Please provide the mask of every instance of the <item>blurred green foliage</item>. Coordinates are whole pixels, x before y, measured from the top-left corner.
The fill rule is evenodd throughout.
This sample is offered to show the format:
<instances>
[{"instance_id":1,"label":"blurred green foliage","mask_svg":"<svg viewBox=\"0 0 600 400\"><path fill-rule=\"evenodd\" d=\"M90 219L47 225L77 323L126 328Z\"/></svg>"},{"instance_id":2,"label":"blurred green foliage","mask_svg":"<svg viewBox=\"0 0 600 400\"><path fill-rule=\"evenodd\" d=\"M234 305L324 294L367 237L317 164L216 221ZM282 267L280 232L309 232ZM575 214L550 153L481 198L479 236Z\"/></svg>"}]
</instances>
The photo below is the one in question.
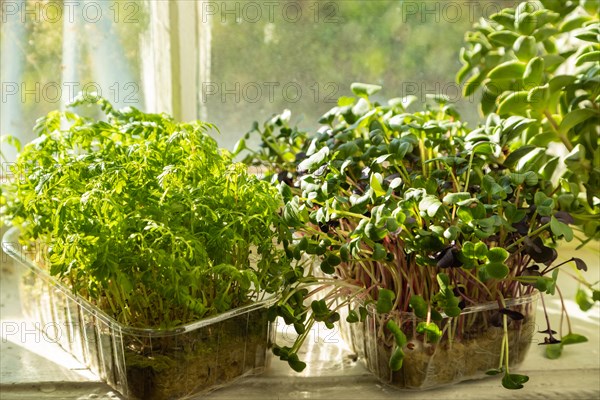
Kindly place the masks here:
<instances>
[{"instance_id":1,"label":"blurred green foliage","mask_svg":"<svg viewBox=\"0 0 600 400\"><path fill-rule=\"evenodd\" d=\"M454 83L454 71L459 68L458 55L465 31L482 16L487 16L500 10L506 1L455 2L437 1L383 1L294 1L300 8L285 5L291 2L284 2L270 10L265 6L261 8L262 18L253 24L255 11L242 2L238 9L228 3L226 7L218 1L213 17L211 83L216 84L217 93L205 92L209 120L219 125L225 137L219 139L228 146L243 133L256 116L279 112L282 108L293 107L296 115L302 115L301 126L308 129L321 115L335 104L337 97L352 94L348 89L351 83L357 81L381 84L385 89L380 98L414 94L424 103L426 93L444 94L459 101L461 89ZM457 106L467 121L476 121L477 113L474 99L468 99ZM255 97L257 87L262 87L262 94L255 103L247 102ZM271 94L265 82L271 82ZM298 86L302 91L301 96L296 95ZM249 82L254 86L243 86Z\"/></svg>"}]
</instances>

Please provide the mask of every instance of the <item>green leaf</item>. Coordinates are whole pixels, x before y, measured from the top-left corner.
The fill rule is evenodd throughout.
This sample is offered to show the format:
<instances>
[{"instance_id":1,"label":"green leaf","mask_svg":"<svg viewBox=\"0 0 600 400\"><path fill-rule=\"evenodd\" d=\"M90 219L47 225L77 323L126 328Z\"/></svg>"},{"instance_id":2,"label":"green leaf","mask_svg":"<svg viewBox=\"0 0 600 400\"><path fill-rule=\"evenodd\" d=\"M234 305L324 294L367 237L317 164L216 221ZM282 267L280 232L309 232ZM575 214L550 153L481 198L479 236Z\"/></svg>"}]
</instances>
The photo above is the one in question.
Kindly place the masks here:
<instances>
[{"instance_id":1,"label":"green leaf","mask_svg":"<svg viewBox=\"0 0 600 400\"><path fill-rule=\"evenodd\" d=\"M592 27L592 29L588 29L584 31L581 33L575 35L575 37L583 41L585 41L597 44L598 42L598 36L599 34L596 29L595 31Z\"/></svg>"},{"instance_id":2,"label":"green leaf","mask_svg":"<svg viewBox=\"0 0 600 400\"><path fill-rule=\"evenodd\" d=\"M568 32L581 27L585 22L589 21L591 17L589 16L580 16L566 20L561 24L559 28L561 32Z\"/></svg>"},{"instance_id":3,"label":"green leaf","mask_svg":"<svg viewBox=\"0 0 600 400\"><path fill-rule=\"evenodd\" d=\"M388 289L379 288L378 300L376 304L376 309L378 314L384 314L388 313L392 310L393 304L395 297L395 293Z\"/></svg>"},{"instance_id":4,"label":"green leaf","mask_svg":"<svg viewBox=\"0 0 600 400\"><path fill-rule=\"evenodd\" d=\"M462 84L462 83L470 72L472 71L472 67L468 64L464 64L459 71L456 76L456 80L455 80L458 85Z\"/></svg>"},{"instance_id":5,"label":"green leaf","mask_svg":"<svg viewBox=\"0 0 600 400\"><path fill-rule=\"evenodd\" d=\"M503 199L506 198L506 192L503 187L496 182L493 177L489 175L485 175L482 182L482 187L485 192L486 193L493 196L497 196Z\"/></svg>"},{"instance_id":6,"label":"green leaf","mask_svg":"<svg viewBox=\"0 0 600 400\"><path fill-rule=\"evenodd\" d=\"M348 262L350 259L350 254L349 245L346 243L340 247L340 257L343 262Z\"/></svg>"},{"instance_id":7,"label":"green leaf","mask_svg":"<svg viewBox=\"0 0 600 400\"><path fill-rule=\"evenodd\" d=\"M396 218L391 217L386 219L386 229L390 232L394 232L398 230L400 225L399 224L396 219Z\"/></svg>"},{"instance_id":8,"label":"green leaf","mask_svg":"<svg viewBox=\"0 0 600 400\"><path fill-rule=\"evenodd\" d=\"M550 97L550 93L548 84L545 85L534 87L529 92L527 100L532 109L542 113L547 107L548 102Z\"/></svg>"},{"instance_id":9,"label":"green leaf","mask_svg":"<svg viewBox=\"0 0 600 400\"><path fill-rule=\"evenodd\" d=\"M486 371L485 374L487 375L494 376L499 374L503 372L504 370L503 368L500 368L496 369L491 369Z\"/></svg>"},{"instance_id":10,"label":"green leaf","mask_svg":"<svg viewBox=\"0 0 600 400\"><path fill-rule=\"evenodd\" d=\"M529 377L525 375L513 374L505 373L505 374L502 380L502 384L504 388L509 389L519 389L523 388L523 383L526 383L529 379Z\"/></svg>"},{"instance_id":11,"label":"green leaf","mask_svg":"<svg viewBox=\"0 0 600 400\"><path fill-rule=\"evenodd\" d=\"M526 12L522 12L517 14L516 21L516 27L518 28L519 32L525 35L529 35L532 34L536 27L537 20L536 16L531 13Z\"/></svg>"},{"instance_id":12,"label":"green leaf","mask_svg":"<svg viewBox=\"0 0 600 400\"><path fill-rule=\"evenodd\" d=\"M0 145L6 142L10 146L14 147L17 152L21 152L21 142L15 137L11 135L3 134L1 135L0 136ZM0 157L2 153L0 151ZM0 146L0 147L4 147L5 146Z\"/></svg>"},{"instance_id":13,"label":"green leaf","mask_svg":"<svg viewBox=\"0 0 600 400\"><path fill-rule=\"evenodd\" d=\"M389 366L392 371L397 371L401 369L403 364L403 360L405 355L401 347L396 347L390 358L389 362Z\"/></svg>"},{"instance_id":14,"label":"green leaf","mask_svg":"<svg viewBox=\"0 0 600 400\"><path fill-rule=\"evenodd\" d=\"M538 207L543 206L549 199L549 197L542 191L537 191L534 196L534 204Z\"/></svg>"},{"instance_id":15,"label":"green leaf","mask_svg":"<svg viewBox=\"0 0 600 400\"><path fill-rule=\"evenodd\" d=\"M452 241L456 239L460 233L460 229L456 226L450 226L444 231L443 236L447 239Z\"/></svg>"},{"instance_id":16,"label":"green leaf","mask_svg":"<svg viewBox=\"0 0 600 400\"><path fill-rule=\"evenodd\" d=\"M523 76L525 87L537 86L541 84L543 79L544 67L544 62L542 58L538 57L533 57L528 63L525 69Z\"/></svg>"},{"instance_id":17,"label":"green leaf","mask_svg":"<svg viewBox=\"0 0 600 400\"><path fill-rule=\"evenodd\" d=\"M536 41L535 37L529 36L520 36L515 42L513 46L513 50L515 54L520 61L527 62L531 59L537 54Z\"/></svg>"},{"instance_id":18,"label":"green leaf","mask_svg":"<svg viewBox=\"0 0 600 400\"><path fill-rule=\"evenodd\" d=\"M347 317L346 316L346 321L350 323L354 323L359 322L359 314L354 310L350 310Z\"/></svg>"},{"instance_id":19,"label":"green leaf","mask_svg":"<svg viewBox=\"0 0 600 400\"><path fill-rule=\"evenodd\" d=\"M490 261L493 262L498 262L502 263L503 262L507 259L509 255L508 251L503 248L498 247L494 247L494 248L489 249L487 256Z\"/></svg>"},{"instance_id":20,"label":"green leaf","mask_svg":"<svg viewBox=\"0 0 600 400\"><path fill-rule=\"evenodd\" d=\"M323 272L327 274L334 274L335 272L335 268L331 265L329 264L327 259L326 259L321 262L320 267Z\"/></svg>"},{"instance_id":21,"label":"green leaf","mask_svg":"<svg viewBox=\"0 0 600 400\"><path fill-rule=\"evenodd\" d=\"M438 273L436 277L437 280L440 287L443 291L447 289L450 285L450 280L449 276L445 273Z\"/></svg>"},{"instance_id":22,"label":"green leaf","mask_svg":"<svg viewBox=\"0 0 600 400\"><path fill-rule=\"evenodd\" d=\"M506 265L501 262L490 262L484 266L485 271L490 277L498 279L502 279L506 277L509 273L509 269Z\"/></svg>"},{"instance_id":23,"label":"green leaf","mask_svg":"<svg viewBox=\"0 0 600 400\"><path fill-rule=\"evenodd\" d=\"M576 65L579 66L587 62L598 63L600 60L600 51L591 51L583 54L579 56L576 60ZM595 39L596 41L597 39L597 34Z\"/></svg>"},{"instance_id":24,"label":"green leaf","mask_svg":"<svg viewBox=\"0 0 600 400\"><path fill-rule=\"evenodd\" d=\"M462 310L457 306L447 306L443 308L445 314L449 317L457 317L461 314Z\"/></svg>"},{"instance_id":25,"label":"green leaf","mask_svg":"<svg viewBox=\"0 0 600 400\"><path fill-rule=\"evenodd\" d=\"M526 215L526 211L524 210L519 210L516 206L512 204L508 204L504 210L505 216L507 220L511 223L515 223L521 221Z\"/></svg>"},{"instance_id":26,"label":"green leaf","mask_svg":"<svg viewBox=\"0 0 600 400\"><path fill-rule=\"evenodd\" d=\"M474 248L475 256L476 258L481 259L482 259L487 256L488 250L488 249L487 245L483 242L480 242L476 243Z\"/></svg>"},{"instance_id":27,"label":"green leaf","mask_svg":"<svg viewBox=\"0 0 600 400\"><path fill-rule=\"evenodd\" d=\"M463 97L469 97L474 94L481 85L486 77L484 73L478 71L474 71L476 72L465 82L463 90Z\"/></svg>"},{"instance_id":28,"label":"green leaf","mask_svg":"<svg viewBox=\"0 0 600 400\"><path fill-rule=\"evenodd\" d=\"M312 155L308 158L301 162L298 166L298 171L311 171L320 167L325 160L329 154L329 147L324 147Z\"/></svg>"},{"instance_id":29,"label":"green leaf","mask_svg":"<svg viewBox=\"0 0 600 400\"><path fill-rule=\"evenodd\" d=\"M280 193L284 201L284 202L288 202L292 200L293 196L293 194L290 187L284 182L280 182L278 186L279 193Z\"/></svg>"},{"instance_id":30,"label":"green leaf","mask_svg":"<svg viewBox=\"0 0 600 400\"><path fill-rule=\"evenodd\" d=\"M532 171L527 171L525 174L525 184L528 186L534 186L538 184L539 180L538 174L536 172Z\"/></svg>"},{"instance_id":31,"label":"green leaf","mask_svg":"<svg viewBox=\"0 0 600 400\"><path fill-rule=\"evenodd\" d=\"M302 251L305 251L308 247L308 240L306 236L303 236L300 240L297 245L297 248Z\"/></svg>"},{"instance_id":32,"label":"green leaf","mask_svg":"<svg viewBox=\"0 0 600 400\"><path fill-rule=\"evenodd\" d=\"M306 368L307 364L299 360L298 355L294 353L288 356L288 363L291 368L295 371L297 372L301 372Z\"/></svg>"},{"instance_id":33,"label":"green leaf","mask_svg":"<svg viewBox=\"0 0 600 400\"><path fill-rule=\"evenodd\" d=\"M512 80L521 79L525 71L526 66L523 62L512 60L513 61L508 61L501 64L492 69L488 75L488 78L495 80Z\"/></svg>"},{"instance_id":34,"label":"green leaf","mask_svg":"<svg viewBox=\"0 0 600 400\"><path fill-rule=\"evenodd\" d=\"M549 359L557 359L561 356L563 347L563 343L552 343L545 346L545 356Z\"/></svg>"},{"instance_id":35,"label":"green leaf","mask_svg":"<svg viewBox=\"0 0 600 400\"><path fill-rule=\"evenodd\" d=\"M520 36L513 32L506 30L502 30L500 31L494 31L488 35L488 39L494 43L508 48L512 48L515 42Z\"/></svg>"},{"instance_id":36,"label":"green leaf","mask_svg":"<svg viewBox=\"0 0 600 400\"><path fill-rule=\"evenodd\" d=\"M362 83L352 83L351 85L351 89L354 94L358 96L370 96L378 92L382 89L382 86L370 84Z\"/></svg>"},{"instance_id":37,"label":"green leaf","mask_svg":"<svg viewBox=\"0 0 600 400\"><path fill-rule=\"evenodd\" d=\"M412 308L415 315L420 318L426 318L427 314L428 307L426 302L425 301L422 296L418 295L412 295L409 302L411 308Z\"/></svg>"},{"instance_id":38,"label":"green leaf","mask_svg":"<svg viewBox=\"0 0 600 400\"><path fill-rule=\"evenodd\" d=\"M582 311L587 311L593 307L594 303L590 302L589 298L587 294L584 290L580 289L578 289L576 293L575 300L576 302L579 306Z\"/></svg>"},{"instance_id":39,"label":"green leaf","mask_svg":"<svg viewBox=\"0 0 600 400\"><path fill-rule=\"evenodd\" d=\"M370 179L370 185L374 192L376 196L383 196L387 193L383 189L381 185L382 180L383 182L383 177L378 173L372 173Z\"/></svg>"},{"instance_id":40,"label":"green leaf","mask_svg":"<svg viewBox=\"0 0 600 400\"><path fill-rule=\"evenodd\" d=\"M367 223L365 227L364 232L366 234L368 238L374 241L379 241L386 237L387 233L388 233L386 228L385 227L379 228L373 223Z\"/></svg>"},{"instance_id":41,"label":"green leaf","mask_svg":"<svg viewBox=\"0 0 600 400\"><path fill-rule=\"evenodd\" d=\"M499 115L514 114L519 115L523 115L529 104L527 99L528 97L528 91L517 91L519 92L514 92L505 97L500 104L497 111Z\"/></svg>"},{"instance_id":42,"label":"green leaf","mask_svg":"<svg viewBox=\"0 0 600 400\"><path fill-rule=\"evenodd\" d=\"M558 135L553 131L547 131L545 132L539 133L530 138L530 140L526 143L529 145L533 145L539 147L547 147L549 143L558 140Z\"/></svg>"},{"instance_id":43,"label":"green leaf","mask_svg":"<svg viewBox=\"0 0 600 400\"><path fill-rule=\"evenodd\" d=\"M387 255L387 251L383 245L379 243L375 243L373 251L373 259L376 260L381 260L385 259Z\"/></svg>"},{"instance_id":44,"label":"green leaf","mask_svg":"<svg viewBox=\"0 0 600 400\"><path fill-rule=\"evenodd\" d=\"M510 173L510 176L509 174L512 183L516 185L520 185L524 183L525 179L525 175L521 173Z\"/></svg>"},{"instance_id":45,"label":"green leaf","mask_svg":"<svg viewBox=\"0 0 600 400\"><path fill-rule=\"evenodd\" d=\"M236 144L233 150L233 154L234 156L239 154L239 153L247 148L246 144L245 139L241 138Z\"/></svg>"},{"instance_id":46,"label":"green leaf","mask_svg":"<svg viewBox=\"0 0 600 400\"><path fill-rule=\"evenodd\" d=\"M568 113L563 119L559 127L559 131L561 134L565 134L578 124L583 122L592 117L598 116L598 113L590 109L578 109Z\"/></svg>"},{"instance_id":47,"label":"green leaf","mask_svg":"<svg viewBox=\"0 0 600 400\"><path fill-rule=\"evenodd\" d=\"M418 333L425 334L427 338L427 340L433 343L437 343L442 336L442 333L438 326L433 322L420 322L417 326L416 330Z\"/></svg>"},{"instance_id":48,"label":"green leaf","mask_svg":"<svg viewBox=\"0 0 600 400\"><path fill-rule=\"evenodd\" d=\"M428 195L422 199L419 204L419 209L425 212L430 218L434 217L439 209L442 205L442 203L438 197L432 195Z\"/></svg>"},{"instance_id":49,"label":"green leaf","mask_svg":"<svg viewBox=\"0 0 600 400\"><path fill-rule=\"evenodd\" d=\"M534 282L534 287L541 292L546 292L548 287L548 281L551 279L544 277L538 277L535 283Z\"/></svg>"},{"instance_id":50,"label":"green leaf","mask_svg":"<svg viewBox=\"0 0 600 400\"><path fill-rule=\"evenodd\" d=\"M566 241L571 241L573 238L573 232L571 228L566 224L560 221L553 216L551 218L550 226L553 233L558 237L564 236Z\"/></svg>"},{"instance_id":51,"label":"green leaf","mask_svg":"<svg viewBox=\"0 0 600 400\"><path fill-rule=\"evenodd\" d=\"M515 16L509 13L505 10L502 11L491 15L490 19L498 23L511 30L514 29L515 21Z\"/></svg>"},{"instance_id":52,"label":"green leaf","mask_svg":"<svg viewBox=\"0 0 600 400\"><path fill-rule=\"evenodd\" d=\"M285 222L291 227L295 227L304 226L305 224L300 211L299 200L298 196L293 198L293 199L285 204L283 211L283 217Z\"/></svg>"},{"instance_id":53,"label":"green leaf","mask_svg":"<svg viewBox=\"0 0 600 400\"><path fill-rule=\"evenodd\" d=\"M461 201L466 200L471 198L471 194L468 192L457 192L455 193L449 193L445 196L444 197L442 201L446 204L453 205L458 203Z\"/></svg>"},{"instance_id":54,"label":"green leaf","mask_svg":"<svg viewBox=\"0 0 600 400\"><path fill-rule=\"evenodd\" d=\"M534 31L532 36L539 42L543 42L556 35L560 33L561 32L557 29L553 27L544 27L537 29Z\"/></svg>"},{"instance_id":55,"label":"green leaf","mask_svg":"<svg viewBox=\"0 0 600 400\"><path fill-rule=\"evenodd\" d=\"M356 98L347 96L340 96L337 101L337 105L340 107L351 106L356 102Z\"/></svg>"},{"instance_id":56,"label":"green leaf","mask_svg":"<svg viewBox=\"0 0 600 400\"><path fill-rule=\"evenodd\" d=\"M514 149L506 158L503 163L504 166L511 169L525 156L537 148L536 146L528 145L518 147L515 151Z\"/></svg>"},{"instance_id":57,"label":"green leaf","mask_svg":"<svg viewBox=\"0 0 600 400\"><path fill-rule=\"evenodd\" d=\"M563 345L567 345L580 343L587 342L588 340L585 336L574 333L569 333L561 338L561 342Z\"/></svg>"},{"instance_id":58,"label":"green leaf","mask_svg":"<svg viewBox=\"0 0 600 400\"><path fill-rule=\"evenodd\" d=\"M359 308L360 321L365 321L367 317L368 313L368 312L366 308L367 307L361 306Z\"/></svg>"},{"instance_id":59,"label":"green leaf","mask_svg":"<svg viewBox=\"0 0 600 400\"><path fill-rule=\"evenodd\" d=\"M325 300L320 299L322 300L313 300L311 303L311 308L315 316L321 319L330 313L330 311L325 301Z\"/></svg>"},{"instance_id":60,"label":"green leaf","mask_svg":"<svg viewBox=\"0 0 600 400\"><path fill-rule=\"evenodd\" d=\"M326 259L329 266L334 267L340 264L341 262L341 258L337 255L333 253L330 253L327 257L327 259Z\"/></svg>"},{"instance_id":61,"label":"green leaf","mask_svg":"<svg viewBox=\"0 0 600 400\"><path fill-rule=\"evenodd\" d=\"M298 335L302 335L306 330L306 327L301 323L296 322L296 323L293 324L293 326L295 330Z\"/></svg>"},{"instance_id":62,"label":"green leaf","mask_svg":"<svg viewBox=\"0 0 600 400\"><path fill-rule=\"evenodd\" d=\"M388 321L386 325L387 327L393 335L397 346L401 348L402 347L406 345L408 341L406 336L405 335L396 323L395 321L390 319Z\"/></svg>"},{"instance_id":63,"label":"green leaf","mask_svg":"<svg viewBox=\"0 0 600 400\"><path fill-rule=\"evenodd\" d=\"M557 54L547 54L542 56L542 57L544 61L545 69L551 71L555 70L559 66L565 62L566 60L565 58Z\"/></svg>"}]
</instances>

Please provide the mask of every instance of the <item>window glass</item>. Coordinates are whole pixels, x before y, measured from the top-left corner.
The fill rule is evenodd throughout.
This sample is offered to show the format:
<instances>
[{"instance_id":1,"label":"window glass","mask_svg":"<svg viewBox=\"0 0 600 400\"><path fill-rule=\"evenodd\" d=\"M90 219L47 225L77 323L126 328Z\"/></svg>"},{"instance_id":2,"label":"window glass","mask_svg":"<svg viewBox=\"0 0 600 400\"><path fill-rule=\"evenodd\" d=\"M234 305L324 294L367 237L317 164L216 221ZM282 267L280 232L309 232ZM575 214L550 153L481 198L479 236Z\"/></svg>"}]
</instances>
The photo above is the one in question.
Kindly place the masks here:
<instances>
[{"instance_id":1,"label":"window glass","mask_svg":"<svg viewBox=\"0 0 600 400\"><path fill-rule=\"evenodd\" d=\"M52 110L64 108L80 91L99 94L118 106L145 106L142 89L140 53L142 48L141 43L149 18L144 2L131 0L97 1L84 0L70 1L19 1L2 0L0 17L2 21L1 38L1 71L2 99L0 105L0 132L18 137L23 143L33 138L32 128L36 119ZM3 145L3 152L11 160L14 156L14 151Z\"/></svg>"},{"instance_id":2,"label":"window glass","mask_svg":"<svg viewBox=\"0 0 600 400\"><path fill-rule=\"evenodd\" d=\"M208 118L220 126L223 133L222 142L228 146L249 129L253 120L263 121L286 108L290 108L301 127L314 128L320 116L335 104L338 96L351 95L350 85L353 81L383 85L380 98L415 95L422 104L428 94L442 94L460 103L459 109L469 122L477 119L475 99L461 99L459 87L453 78L460 67L459 52L465 32L482 16L490 16L508 2L474 1L388 1L380 0L358 1L353 0L323 1L217 1L203 2L201 13L203 19L212 21L210 79L199 83Z\"/></svg>"},{"instance_id":3,"label":"window glass","mask_svg":"<svg viewBox=\"0 0 600 400\"><path fill-rule=\"evenodd\" d=\"M261 122L287 108L292 109L294 121L306 129L316 128L319 117L336 103L338 96L350 95L351 82L375 83L384 86L379 98L415 95L422 104L428 94L442 94L457 102L464 117L473 123L477 120L476 99L462 99L453 78L459 67L459 51L465 31L482 16L486 17L512 3L505 1L432 1L349 0L329 1L305 0L172 1L156 0L4 0L1 4L1 72L2 91L0 133L18 136L23 142L32 139L32 128L36 119L51 110L62 108L80 91L97 92L119 106L136 106L151 112L166 111L181 119L203 118L220 127L219 143L230 148L250 128L253 121Z\"/></svg>"}]
</instances>

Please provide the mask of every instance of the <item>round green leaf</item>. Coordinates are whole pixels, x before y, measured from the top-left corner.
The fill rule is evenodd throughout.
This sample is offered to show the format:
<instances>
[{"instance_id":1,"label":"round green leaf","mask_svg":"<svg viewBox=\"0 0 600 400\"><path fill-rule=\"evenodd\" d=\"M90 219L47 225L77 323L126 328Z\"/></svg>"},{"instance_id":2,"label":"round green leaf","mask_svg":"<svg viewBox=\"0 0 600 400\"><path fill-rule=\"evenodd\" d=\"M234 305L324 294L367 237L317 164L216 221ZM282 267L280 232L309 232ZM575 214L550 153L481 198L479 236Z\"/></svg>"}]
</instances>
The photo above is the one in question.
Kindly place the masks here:
<instances>
[{"instance_id":1,"label":"round green leaf","mask_svg":"<svg viewBox=\"0 0 600 400\"><path fill-rule=\"evenodd\" d=\"M535 37L529 36L521 36L514 42L513 49L515 54L520 61L527 62L537 54L536 41Z\"/></svg>"},{"instance_id":2,"label":"round green leaf","mask_svg":"<svg viewBox=\"0 0 600 400\"><path fill-rule=\"evenodd\" d=\"M379 314L384 314L388 313L392 310L393 304L395 297L395 293L392 291L387 289L379 288L378 299L376 305L376 309Z\"/></svg>"},{"instance_id":3,"label":"round green leaf","mask_svg":"<svg viewBox=\"0 0 600 400\"><path fill-rule=\"evenodd\" d=\"M512 60L513 61L508 61L501 64L492 69L488 75L488 78L495 80L514 80L521 79L525 71L526 64L520 61Z\"/></svg>"},{"instance_id":4,"label":"round green leaf","mask_svg":"<svg viewBox=\"0 0 600 400\"><path fill-rule=\"evenodd\" d=\"M492 262L497 262L501 263L505 261L508 257L509 255L508 251L503 248L496 247L494 248L489 249L487 256L491 263Z\"/></svg>"},{"instance_id":5,"label":"round green leaf","mask_svg":"<svg viewBox=\"0 0 600 400\"><path fill-rule=\"evenodd\" d=\"M509 114L522 115L529 105L528 100L529 91L520 91L516 92L512 92L502 100L499 106L497 111L499 115L505 115Z\"/></svg>"},{"instance_id":6,"label":"round green leaf","mask_svg":"<svg viewBox=\"0 0 600 400\"><path fill-rule=\"evenodd\" d=\"M538 57L533 57L528 63L525 69L523 76L525 87L537 86L541 84L543 79L544 67L544 62L542 58Z\"/></svg>"},{"instance_id":7,"label":"round green leaf","mask_svg":"<svg viewBox=\"0 0 600 400\"><path fill-rule=\"evenodd\" d=\"M358 96L370 96L378 92L382 89L382 86L370 84L362 83L352 83L351 85L351 89L354 94Z\"/></svg>"},{"instance_id":8,"label":"round green leaf","mask_svg":"<svg viewBox=\"0 0 600 400\"><path fill-rule=\"evenodd\" d=\"M490 262L484 266L485 272L491 277L497 279L502 279L506 277L509 273L509 269L506 265L501 262Z\"/></svg>"}]
</instances>

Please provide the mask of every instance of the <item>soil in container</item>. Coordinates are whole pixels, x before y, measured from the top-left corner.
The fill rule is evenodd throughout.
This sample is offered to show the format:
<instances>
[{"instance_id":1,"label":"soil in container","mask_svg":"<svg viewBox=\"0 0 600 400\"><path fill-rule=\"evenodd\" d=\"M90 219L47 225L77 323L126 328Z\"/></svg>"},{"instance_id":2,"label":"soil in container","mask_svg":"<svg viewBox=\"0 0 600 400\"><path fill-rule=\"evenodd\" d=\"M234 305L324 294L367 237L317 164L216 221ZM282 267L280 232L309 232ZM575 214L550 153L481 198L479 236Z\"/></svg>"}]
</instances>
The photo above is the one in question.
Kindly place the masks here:
<instances>
[{"instance_id":1,"label":"soil in container","mask_svg":"<svg viewBox=\"0 0 600 400\"><path fill-rule=\"evenodd\" d=\"M427 389L455 383L469 379L476 379L486 377L485 372L499 367L503 337L502 318L496 309L459 316L453 319L447 319L440 325L444 334L439 343L428 343L422 335L414 332L419 319L402 317L394 319L408 338L408 343L403 349L405 355L402 367L398 372L390 370L389 361L395 347L393 337L384 325L386 320L376 315L369 316L365 322L360 324L349 324L354 340L364 338L362 343L355 343L360 356L364 355L367 366L381 381L400 389ZM517 321L509 321L508 330L509 352L509 366L518 366L523 360L531 344L535 328L534 312L536 302L520 306L525 319Z\"/></svg>"},{"instance_id":2,"label":"soil in container","mask_svg":"<svg viewBox=\"0 0 600 400\"><path fill-rule=\"evenodd\" d=\"M189 395L215 389L232 381L241 376L262 371L267 365L269 326L266 309L260 309L221 321L209 326L167 337L143 337L124 334L125 360L129 395L135 398L147 400L179 399Z\"/></svg>"}]
</instances>

